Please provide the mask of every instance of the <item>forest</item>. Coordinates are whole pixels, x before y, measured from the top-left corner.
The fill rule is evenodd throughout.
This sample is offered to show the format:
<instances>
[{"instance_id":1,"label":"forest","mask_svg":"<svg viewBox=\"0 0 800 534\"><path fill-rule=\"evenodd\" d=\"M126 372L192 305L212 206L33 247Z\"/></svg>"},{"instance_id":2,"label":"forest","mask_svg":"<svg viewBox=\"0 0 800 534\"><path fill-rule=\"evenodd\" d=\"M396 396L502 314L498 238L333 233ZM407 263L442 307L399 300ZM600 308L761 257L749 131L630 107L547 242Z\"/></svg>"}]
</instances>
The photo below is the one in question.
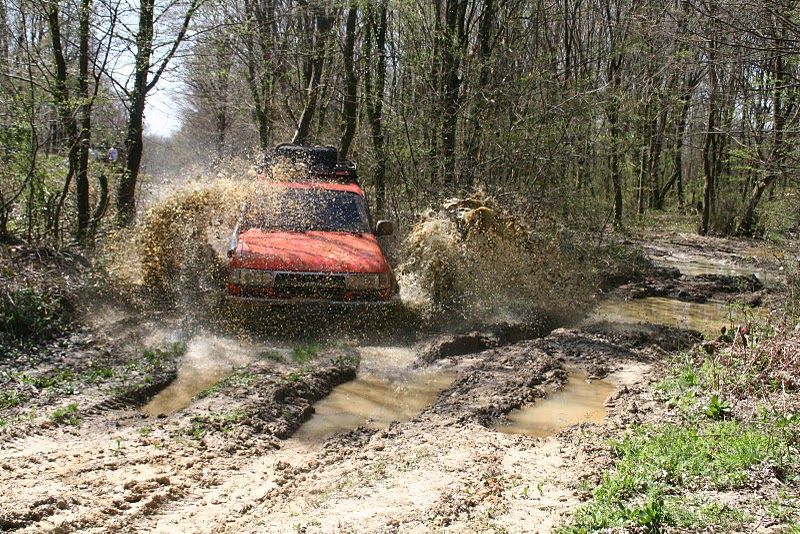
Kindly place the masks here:
<instances>
[{"instance_id":1,"label":"forest","mask_svg":"<svg viewBox=\"0 0 800 534\"><path fill-rule=\"evenodd\" d=\"M188 162L215 169L238 157L252 161L279 142L332 144L358 163L377 212L396 214L423 207L440 198L482 189L509 193L536 215L581 228L624 227L664 210L688 221L701 234L753 236L797 225L797 150L800 23L795 2L656 0L394 0L319 1L315 0L67 1L4 0L0 6L0 105L2 165L0 172L0 234L3 238L91 243L99 229L132 223L146 160L177 168ZM145 135L148 100L166 76L181 87L173 105L179 109L180 129L167 140ZM113 165L97 164L97 150L115 143L122 157Z\"/></svg>"},{"instance_id":2,"label":"forest","mask_svg":"<svg viewBox=\"0 0 800 534\"><path fill-rule=\"evenodd\" d=\"M707 532L800 534L800 1L788 0L0 0L0 532L338 533Z\"/></svg>"}]
</instances>

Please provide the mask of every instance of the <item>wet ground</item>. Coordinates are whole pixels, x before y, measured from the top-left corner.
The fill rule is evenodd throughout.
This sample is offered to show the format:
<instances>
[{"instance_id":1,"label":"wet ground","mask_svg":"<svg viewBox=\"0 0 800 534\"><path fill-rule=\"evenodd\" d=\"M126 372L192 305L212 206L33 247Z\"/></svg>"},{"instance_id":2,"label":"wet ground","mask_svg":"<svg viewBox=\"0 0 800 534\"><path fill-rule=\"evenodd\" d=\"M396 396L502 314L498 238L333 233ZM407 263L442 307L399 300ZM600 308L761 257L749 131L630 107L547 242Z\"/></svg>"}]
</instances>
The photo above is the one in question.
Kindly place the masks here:
<instances>
[{"instance_id":1,"label":"wet ground","mask_svg":"<svg viewBox=\"0 0 800 534\"><path fill-rule=\"evenodd\" d=\"M527 436L544 438L553 435L570 426L583 423L600 423L607 417L606 401L618 387L611 381L604 379L589 380L587 372L573 371L568 374L567 381L560 390L531 405L511 411L506 417L506 422L496 425L494 429L507 434L521 434Z\"/></svg>"},{"instance_id":2,"label":"wet ground","mask_svg":"<svg viewBox=\"0 0 800 534\"><path fill-rule=\"evenodd\" d=\"M25 532L383 532L477 531L548 532L582 499L581 479L603 462L603 452L582 436L637 422L652 408L645 391L650 374L666 353L717 335L721 326L743 324L753 312L745 305L731 304L725 296L740 296L748 266L768 264L736 252L736 245L726 242L718 263L702 246L667 243L662 249L687 255L683 271L613 291L582 324L565 329L509 328L421 339L416 343L383 345L344 339L306 340L243 339L225 334L188 329L161 319L146 325L131 320L124 310L108 314L109 352L119 343L140 346L182 341L186 350L162 360L158 373L134 366L139 356L132 354L127 369L140 375L138 395L125 395L118 389L123 380L115 373L112 385L91 385L74 394L53 393L60 406L76 403L76 420L57 416L50 409L22 410L0 430L0 486L16 490L0 492L0 528ZM694 276L735 264L743 278L705 280ZM651 245L655 259L682 267ZM748 286L746 295L764 290Z\"/></svg>"}]
</instances>

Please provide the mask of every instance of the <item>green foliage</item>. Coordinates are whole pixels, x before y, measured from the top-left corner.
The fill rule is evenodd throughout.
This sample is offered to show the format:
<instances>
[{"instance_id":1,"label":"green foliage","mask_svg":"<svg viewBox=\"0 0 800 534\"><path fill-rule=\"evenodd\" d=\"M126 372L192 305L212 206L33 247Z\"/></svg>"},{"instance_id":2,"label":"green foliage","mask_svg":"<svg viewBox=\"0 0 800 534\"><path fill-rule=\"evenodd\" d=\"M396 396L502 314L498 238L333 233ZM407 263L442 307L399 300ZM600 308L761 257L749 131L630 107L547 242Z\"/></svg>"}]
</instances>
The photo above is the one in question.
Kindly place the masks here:
<instances>
[{"instance_id":1,"label":"green foliage","mask_svg":"<svg viewBox=\"0 0 800 534\"><path fill-rule=\"evenodd\" d=\"M675 495L685 495L688 489L710 486L720 490L745 487L749 481L749 469L763 463L779 466L798 461L797 454L781 437L735 421L713 421L697 427L670 424L640 426L613 445L617 461L613 469L606 473L593 494L593 500L577 512L572 525L566 528L565 532L586 532L615 527L638 527L654 532L667 525L688 528L742 521L743 515L723 506L709 507Z\"/></svg>"},{"instance_id":2,"label":"green foliage","mask_svg":"<svg viewBox=\"0 0 800 534\"><path fill-rule=\"evenodd\" d=\"M119 388L118 394L124 394L129 391L131 381L138 387L139 382L151 383L157 374L172 369L175 361L185 353L186 349L186 344L179 342L174 342L163 347L147 348L142 351L142 359L128 363L120 370L120 377L123 383Z\"/></svg>"},{"instance_id":3,"label":"green foliage","mask_svg":"<svg viewBox=\"0 0 800 534\"><path fill-rule=\"evenodd\" d=\"M0 346L6 343L15 344L40 341L64 328L69 322L71 318L68 312L69 308L63 296L53 291L36 289L31 286L0 293Z\"/></svg>"},{"instance_id":4,"label":"green foliage","mask_svg":"<svg viewBox=\"0 0 800 534\"><path fill-rule=\"evenodd\" d=\"M302 381L303 378L314 371L314 366L304 366L297 371L287 374L284 380L289 383L296 383Z\"/></svg>"},{"instance_id":5,"label":"green foliage","mask_svg":"<svg viewBox=\"0 0 800 534\"><path fill-rule=\"evenodd\" d=\"M244 410L239 409L235 409L227 412L211 414L207 416L197 416L192 418L189 427L185 429L185 434L194 439L199 440L206 436L211 431L218 431L224 433L228 433L232 431L235 425L246 417Z\"/></svg>"},{"instance_id":6,"label":"green foliage","mask_svg":"<svg viewBox=\"0 0 800 534\"><path fill-rule=\"evenodd\" d=\"M12 408L18 406L28 398L24 397L19 391L9 388L4 388L0 393L0 410L5 409Z\"/></svg>"},{"instance_id":7,"label":"green foliage","mask_svg":"<svg viewBox=\"0 0 800 534\"><path fill-rule=\"evenodd\" d=\"M317 357L321 349L320 345L316 343L312 343L293 348L292 355L293 359L296 363L301 364L307 363Z\"/></svg>"},{"instance_id":8,"label":"green foliage","mask_svg":"<svg viewBox=\"0 0 800 534\"><path fill-rule=\"evenodd\" d=\"M78 404L72 403L64 407L58 408L51 414L52 420L58 424L66 424L76 426L80 420L78 413Z\"/></svg>"},{"instance_id":9,"label":"green foliage","mask_svg":"<svg viewBox=\"0 0 800 534\"><path fill-rule=\"evenodd\" d=\"M45 394L49 396L54 394L71 395L82 385L99 383L116 376L116 372L113 368L94 365L86 371L78 373L71 370L66 370L51 374L36 375L26 372L6 373L2 375L3 389L0 393L0 410L16 407L24 403L33 395Z\"/></svg>"},{"instance_id":10,"label":"green foliage","mask_svg":"<svg viewBox=\"0 0 800 534\"><path fill-rule=\"evenodd\" d=\"M721 399L717 394L711 396L710 400L703 409L703 413L707 416L712 419L718 420L726 418L731 415L732 409L730 402Z\"/></svg>"},{"instance_id":11,"label":"green foliage","mask_svg":"<svg viewBox=\"0 0 800 534\"><path fill-rule=\"evenodd\" d=\"M613 468L605 473L590 502L579 510L565 532L586 532L615 527L636 527L654 531L666 526L721 531L741 528L750 521L746 514L727 505L700 497L711 489L721 491L745 488L754 482L753 473L759 466L770 467L790 488L797 480L797 470L800 463L800 414L777 412L772 403L764 402L758 416L746 421L733 420L733 401L761 399L775 389L763 383L762 375L779 361L780 344L792 341L768 325L754 324L750 330L748 348L740 345L722 346L709 355L701 349L691 352L674 354L667 376L655 385L656 397L679 410L680 421L676 423L646 425L635 428L612 446L617 459ZM764 507L771 515L787 523L798 519L783 496Z\"/></svg>"},{"instance_id":12,"label":"green foliage","mask_svg":"<svg viewBox=\"0 0 800 534\"><path fill-rule=\"evenodd\" d=\"M209 388L198 393L196 397L199 398L204 398L215 395L223 389L231 387L249 387L255 379L255 375L250 372L243 371L241 372L236 372L222 379Z\"/></svg>"},{"instance_id":13,"label":"green foliage","mask_svg":"<svg viewBox=\"0 0 800 534\"><path fill-rule=\"evenodd\" d=\"M162 348L148 348L143 351L143 358L145 363L145 367L152 371L157 371L161 370L167 366L173 361L184 354L186 350L186 345L180 342L176 342Z\"/></svg>"}]
</instances>

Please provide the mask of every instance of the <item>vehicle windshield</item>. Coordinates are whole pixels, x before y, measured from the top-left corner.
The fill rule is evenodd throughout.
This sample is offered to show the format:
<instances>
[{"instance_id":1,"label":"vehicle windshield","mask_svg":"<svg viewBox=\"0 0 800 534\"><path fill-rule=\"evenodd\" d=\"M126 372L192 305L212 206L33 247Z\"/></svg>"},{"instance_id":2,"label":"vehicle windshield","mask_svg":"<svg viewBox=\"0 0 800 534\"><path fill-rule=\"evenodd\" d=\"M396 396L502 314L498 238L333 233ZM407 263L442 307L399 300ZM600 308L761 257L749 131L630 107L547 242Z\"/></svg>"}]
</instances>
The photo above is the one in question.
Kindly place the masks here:
<instances>
[{"instance_id":1,"label":"vehicle windshield","mask_svg":"<svg viewBox=\"0 0 800 534\"><path fill-rule=\"evenodd\" d=\"M367 209L363 198L356 193L318 188L272 188L262 199L247 206L244 212L240 229L244 230L256 228L268 231L290 231L295 232L318 231L331 231L355 233L367 233L371 231Z\"/></svg>"}]
</instances>

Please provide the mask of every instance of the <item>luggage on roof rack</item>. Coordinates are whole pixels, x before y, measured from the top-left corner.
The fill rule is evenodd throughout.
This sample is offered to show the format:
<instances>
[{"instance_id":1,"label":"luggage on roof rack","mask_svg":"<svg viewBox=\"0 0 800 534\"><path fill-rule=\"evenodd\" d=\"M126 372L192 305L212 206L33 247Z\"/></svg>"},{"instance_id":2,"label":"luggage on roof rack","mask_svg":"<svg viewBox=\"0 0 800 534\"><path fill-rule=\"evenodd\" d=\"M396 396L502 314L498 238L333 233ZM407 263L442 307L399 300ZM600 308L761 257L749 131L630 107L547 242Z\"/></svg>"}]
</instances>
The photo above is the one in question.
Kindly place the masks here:
<instances>
[{"instance_id":1,"label":"luggage on roof rack","mask_svg":"<svg viewBox=\"0 0 800 534\"><path fill-rule=\"evenodd\" d=\"M332 146L312 145L298 145L290 143L283 143L276 146L274 150L275 156L284 157L293 161L299 161L307 163L311 167L334 167L338 162L338 149Z\"/></svg>"},{"instance_id":2,"label":"luggage on roof rack","mask_svg":"<svg viewBox=\"0 0 800 534\"><path fill-rule=\"evenodd\" d=\"M358 183L356 165L351 161L339 158L338 148L332 146L314 145L300 145L289 143L281 143L275 147L273 153L265 156L265 167L269 168L269 163L275 158L285 158L291 161L304 163L308 166L309 178L317 180L326 180L344 183Z\"/></svg>"}]
</instances>

